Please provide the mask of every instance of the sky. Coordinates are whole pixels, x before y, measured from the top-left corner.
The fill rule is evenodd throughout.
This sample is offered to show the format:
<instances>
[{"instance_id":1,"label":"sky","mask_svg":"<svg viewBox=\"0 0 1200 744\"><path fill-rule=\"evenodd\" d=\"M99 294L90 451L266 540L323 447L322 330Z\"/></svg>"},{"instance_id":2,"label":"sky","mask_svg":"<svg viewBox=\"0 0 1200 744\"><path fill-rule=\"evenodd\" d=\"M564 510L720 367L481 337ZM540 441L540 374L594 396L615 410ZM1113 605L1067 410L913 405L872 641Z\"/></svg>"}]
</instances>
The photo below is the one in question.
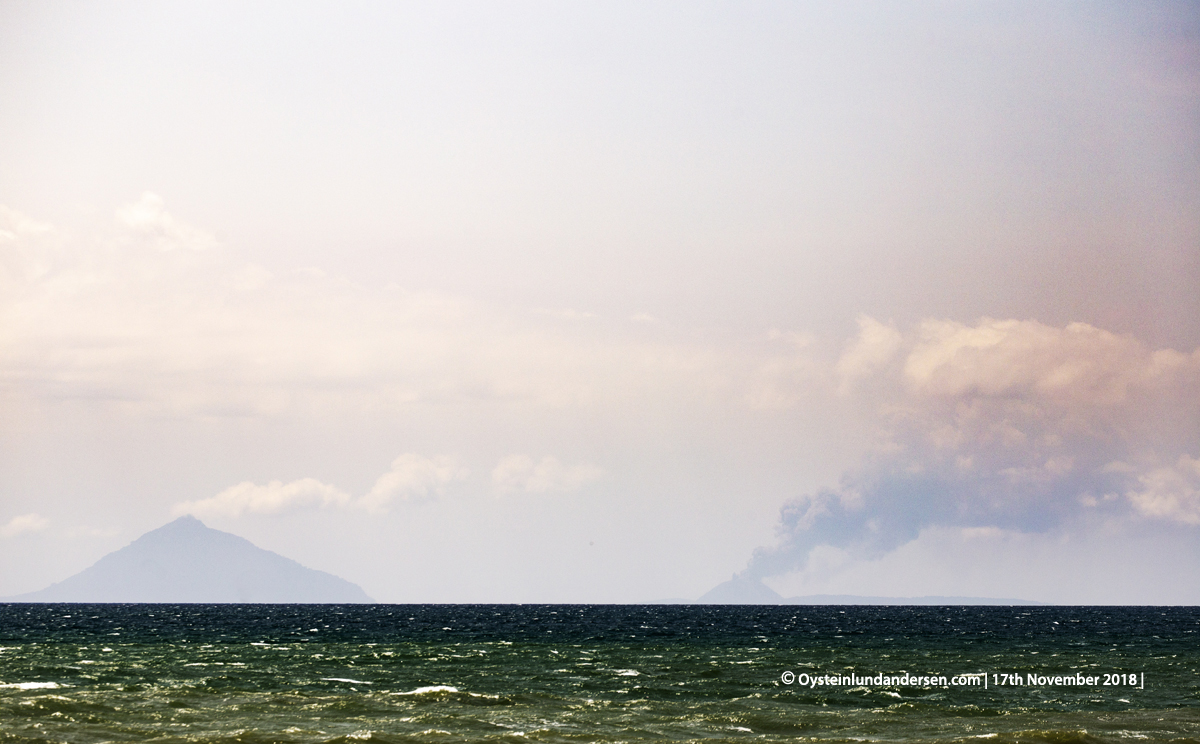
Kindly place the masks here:
<instances>
[{"instance_id":1,"label":"sky","mask_svg":"<svg viewBox=\"0 0 1200 744\"><path fill-rule=\"evenodd\" d=\"M974 596L1079 604L1200 604L1200 8L1193 2L184 3L0 2L0 597L44 588L182 514L351 581L384 602L638 602L697 597L734 575L761 580L783 595Z\"/></svg>"}]
</instances>

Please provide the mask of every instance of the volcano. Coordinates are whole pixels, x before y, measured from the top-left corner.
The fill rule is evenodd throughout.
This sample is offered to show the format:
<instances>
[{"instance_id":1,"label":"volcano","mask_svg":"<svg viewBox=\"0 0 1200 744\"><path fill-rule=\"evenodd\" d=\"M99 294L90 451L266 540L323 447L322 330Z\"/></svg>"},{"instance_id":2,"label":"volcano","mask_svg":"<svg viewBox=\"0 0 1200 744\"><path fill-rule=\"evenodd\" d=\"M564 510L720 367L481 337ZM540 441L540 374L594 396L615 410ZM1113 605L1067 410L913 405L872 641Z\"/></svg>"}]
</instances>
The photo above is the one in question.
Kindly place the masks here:
<instances>
[{"instance_id":1,"label":"volcano","mask_svg":"<svg viewBox=\"0 0 1200 744\"><path fill-rule=\"evenodd\" d=\"M184 516L143 535L125 547L111 553L83 571L39 591L7 599L18 602L179 603L369 603L373 601L359 586L326 572L311 569L271 551L265 550L238 536L210 528L193 516Z\"/></svg>"}]
</instances>

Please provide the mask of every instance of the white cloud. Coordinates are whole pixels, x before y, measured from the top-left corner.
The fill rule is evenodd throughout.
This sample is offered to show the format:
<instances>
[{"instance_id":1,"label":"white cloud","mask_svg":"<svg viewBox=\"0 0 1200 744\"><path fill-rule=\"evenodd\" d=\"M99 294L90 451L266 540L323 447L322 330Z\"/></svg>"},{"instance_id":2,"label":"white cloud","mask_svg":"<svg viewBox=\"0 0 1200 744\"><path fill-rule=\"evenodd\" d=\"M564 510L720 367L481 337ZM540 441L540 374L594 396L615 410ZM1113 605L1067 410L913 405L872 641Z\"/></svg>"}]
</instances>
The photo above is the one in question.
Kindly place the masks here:
<instances>
[{"instance_id":1,"label":"white cloud","mask_svg":"<svg viewBox=\"0 0 1200 744\"><path fill-rule=\"evenodd\" d=\"M173 513L236 518L245 514L260 515L275 515L305 509L356 507L377 513L384 512L392 500L431 496L443 493L449 483L467 478L470 472L448 456L426 458L415 453L404 453L394 460L389 471L378 478L371 491L356 500L342 490L313 478L304 478L287 483L277 480L261 485L248 481L230 487L210 498L178 503L173 509Z\"/></svg>"},{"instance_id":2,"label":"white cloud","mask_svg":"<svg viewBox=\"0 0 1200 744\"><path fill-rule=\"evenodd\" d=\"M467 479L470 471L453 458L446 455L428 458L415 453L404 453L393 460L389 471L380 476L366 494L356 499L336 487L312 478L306 478L286 483L276 480L263 485L247 481L228 488L211 498L178 503L173 509L174 514L236 518L245 515L276 515L304 509L338 508L358 508L374 513L384 513L392 501L429 498L442 494L451 483ZM535 493L572 491L600 477L604 472L593 464L581 463L568 466L549 456L537 461L526 455L517 454L503 458L492 472L492 483L500 493L520 491Z\"/></svg>"},{"instance_id":3,"label":"white cloud","mask_svg":"<svg viewBox=\"0 0 1200 744\"><path fill-rule=\"evenodd\" d=\"M1140 488L1130 491L1127 496L1136 509L1144 515L1194 525L1200 525L1200 459L1182 455L1174 467L1157 468L1138 477Z\"/></svg>"},{"instance_id":4,"label":"white cloud","mask_svg":"<svg viewBox=\"0 0 1200 744\"><path fill-rule=\"evenodd\" d=\"M119 223L129 229L130 233L145 241L158 250L169 251L181 248L193 250L204 250L217 245L213 236L177 220L166 211L163 198L151 192L144 192L138 201L124 206L117 211L117 219Z\"/></svg>"},{"instance_id":5,"label":"white cloud","mask_svg":"<svg viewBox=\"0 0 1200 744\"><path fill-rule=\"evenodd\" d=\"M19 237L44 235L53 231L53 227L46 223L39 222L0 204L0 241L7 242L16 241Z\"/></svg>"},{"instance_id":6,"label":"white cloud","mask_svg":"<svg viewBox=\"0 0 1200 744\"><path fill-rule=\"evenodd\" d=\"M31 513L15 517L0 529L0 536L7 538L15 537L20 535L39 532L47 528L49 524L49 520L35 513Z\"/></svg>"},{"instance_id":7,"label":"white cloud","mask_svg":"<svg viewBox=\"0 0 1200 744\"><path fill-rule=\"evenodd\" d=\"M598 479L603 473L602 469L592 464L580 463L568 466L563 464L554 457L545 456L539 462L524 454L513 454L502 459L492 471L492 482L499 492L506 493L521 491L532 493L563 492L575 490L587 483Z\"/></svg>"},{"instance_id":8,"label":"white cloud","mask_svg":"<svg viewBox=\"0 0 1200 744\"><path fill-rule=\"evenodd\" d=\"M1167 349L1151 354L1133 337L1114 334L1080 322L1059 328L1032 321L983 319L973 327L951 321L923 321L904 364L905 378L915 391L927 394L955 397L974 395L1065 399L1085 404L1108 405L1125 401L1132 388L1147 386L1177 368L1191 366L1194 373L1198 361Z\"/></svg>"},{"instance_id":9,"label":"white cloud","mask_svg":"<svg viewBox=\"0 0 1200 744\"><path fill-rule=\"evenodd\" d=\"M416 497L425 497L443 493L447 485L454 481L466 479L470 471L459 465L453 458L442 456L431 459L412 453L404 453L394 460L389 471L378 478L371 490L354 504L374 513L384 511L388 503L397 498L408 499Z\"/></svg>"},{"instance_id":10,"label":"white cloud","mask_svg":"<svg viewBox=\"0 0 1200 744\"><path fill-rule=\"evenodd\" d=\"M16 300L27 287L44 279L54 267L57 258L55 249L58 236L51 225L38 222L0 204L0 308Z\"/></svg>"},{"instance_id":11,"label":"white cloud","mask_svg":"<svg viewBox=\"0 0 1200 744\"><path fill-rule=\"evenodd\" d=\"M174 507L174 514L192 514L199 517L239 517L244 514L275 515L303 508L339 506L345 506L350 500L350 496L335 487L310 477L286 483L277 480L261 485L246 481L226 489L211 498L180 503Z\"/></svg>"},{"instance_id":12,"label":"white cloud","mask_svg":"<svg viewBox=\"0 0 1200 744\"><path fill-rule=\"evenodd\" d=\"M839 393L849 393L855 381L878 371L894 358L900 350L904 341L903 336L894 326L884 324L866 315L860 315L857 320L859 331L858 336L848 344L846 349L836 364L836 371L840 379Z\"/></svg>"}]
</instances>

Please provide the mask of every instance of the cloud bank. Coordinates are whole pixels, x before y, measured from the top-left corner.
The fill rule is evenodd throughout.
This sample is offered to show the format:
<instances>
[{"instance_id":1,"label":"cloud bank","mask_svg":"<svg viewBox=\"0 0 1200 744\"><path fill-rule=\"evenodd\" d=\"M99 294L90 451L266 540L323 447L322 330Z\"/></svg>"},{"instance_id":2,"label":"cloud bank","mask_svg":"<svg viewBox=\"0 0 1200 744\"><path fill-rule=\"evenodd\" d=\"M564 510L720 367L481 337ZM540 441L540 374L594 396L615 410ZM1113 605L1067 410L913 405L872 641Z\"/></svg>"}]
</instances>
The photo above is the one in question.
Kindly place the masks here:
<instances>
[{"instance_id":1,"label":"cloud bank","mask_svg":"<svg viewBox=\"0 0 1200 744\"><path fill-rule=\"evenodd\" d=\"M75 232L38 222L9 209L0 209L0 387L31 401L85 400L153 415L229 418L319 415L324 412L397 412L416 405L448 406L519 405L547 408L622 406L721 397L739 399L751 381L793 358L793 349L768 342L749 355L625 319L608 319L569 309L552 312L482 305L460 296L408 292L396 286L368 288L312 268L277 274L240 258L208 234L172 216L161 198L149 192L120 209L105 230ZM779 395L770 387L795 383L767 376L765 395Z\"/></svg>"},{"instance_id":2,"label":"cloud bank","mask_svg":"<svg viewBox=\"0 0 1200 744\"><path fill-rule=\"evenodd\" d=\"M209 498L177 503L172 510L175 515L191 514L200 517L238 518L246 515L273 516L308 509L358 509L374 514L384 514L393 502L428 500L444 495L452 484L467 480L471 471L446 454L429 459L416 453L404 453L394 459L389 470L378 478L370 490L357 498L336 487L313 478L304 478L286 483L276 480L261 485L248 481L236 484ZM604 470L587 462L565 465L550 455L537 461L525 454L503 457L490 473L493 486L498 493L558 493L574 491L600 477ZM5 530L13 530L13 534L40 528L36 515L28 515L13 521Z\"/></svg>"},{"instance_id":3,"label":"cloud bank","mask_svg":"<svg viewBox=\"0 0 1200 744\"><path fill-rule=\"evenodd\" d=\"M49 520L36 513L31 513L14 517L0 529L0 537L9 538L44 531L49 525Z\"/></svg>"},{"instance_id":4,"label":"cloud bank","mask_svg":"<svg viewBox=\"0 0 1200 744\"><path fill-rule=\"evenodd\" d=\"M250 481L239 483L207 499L179 503L174 509L175 515L192 514L199 517L215 516L237 518L244 514L263 515L275 515L308 507L346 506L351 500L350 496L336 488L312 478L306 478L286 483L276 480L261 486Z\"/></svg>"},{"instance_id":5,"label":"cloud bank","mask_svg":"<svg viewBox=\"0 0 1200 744\"><path fill-rule=\"evenodd\" d=\"M338 488L313 478L305 478L286 483L277 480L261 485L247 481L228 488L210 498L178 503L172 508L175 515L190 514L200 517L238 518L244 515L278 515L303 509L354 508L377 514L386 512L390 503L397 499L421 499L443 494L448 485L469 475L469 471L449 456L440 456L430 459L415 453L403 453L394 460L388 472L380 476L370 490L359 498L354 498Z\"/></svg>"}]
</instances>

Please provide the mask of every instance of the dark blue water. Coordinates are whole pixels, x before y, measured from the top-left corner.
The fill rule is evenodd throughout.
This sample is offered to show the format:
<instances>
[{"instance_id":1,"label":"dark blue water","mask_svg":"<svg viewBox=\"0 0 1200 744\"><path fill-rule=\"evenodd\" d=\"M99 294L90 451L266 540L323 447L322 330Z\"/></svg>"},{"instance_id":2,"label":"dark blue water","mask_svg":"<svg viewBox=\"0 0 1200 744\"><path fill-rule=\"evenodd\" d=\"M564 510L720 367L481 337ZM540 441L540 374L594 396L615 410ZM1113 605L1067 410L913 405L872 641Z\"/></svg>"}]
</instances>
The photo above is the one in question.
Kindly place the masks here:
<instances>
[{"instance_id":1,"label":"dark blue water","mask_svg":"<svg viewBox=\"0 0 1200 744\"><path fill-rule=\"evenodd\" d=\"M56 605L0 604L0 742L180 741L185 742L477 741L959 741L982 738L1003 741L1200 741L1200 608L794 606L789 607L510 605Z\"/></svg>"}]
</instances>

